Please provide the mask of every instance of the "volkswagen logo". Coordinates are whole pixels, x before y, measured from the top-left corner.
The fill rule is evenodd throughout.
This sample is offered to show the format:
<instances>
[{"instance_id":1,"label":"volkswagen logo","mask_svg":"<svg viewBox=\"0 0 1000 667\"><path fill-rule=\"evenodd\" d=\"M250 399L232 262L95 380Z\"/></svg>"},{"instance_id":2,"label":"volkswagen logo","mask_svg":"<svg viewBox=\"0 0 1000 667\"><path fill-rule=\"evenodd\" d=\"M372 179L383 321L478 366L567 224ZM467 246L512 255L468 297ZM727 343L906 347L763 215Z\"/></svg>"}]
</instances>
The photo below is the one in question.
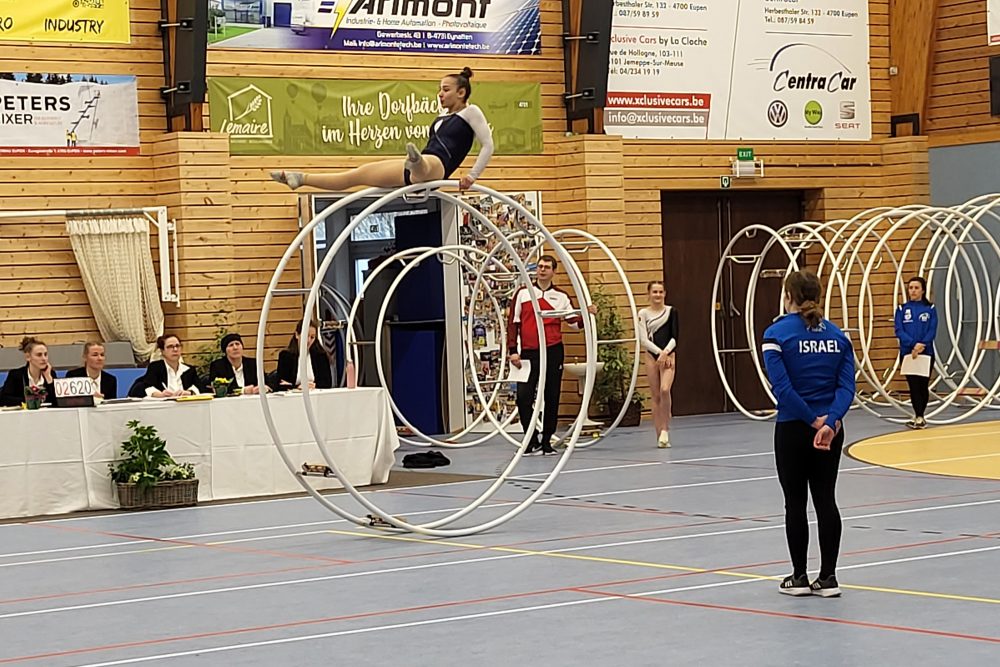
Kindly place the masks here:
<instances>
[{"instance_id":1,"label":"volkswagen logo","mask_svg":"<svg viewBox=\"0 0 1000 667\"><path fill-rule=\"evenodd\" d=\"M787 123L788 117L788 109L784 102L780 100L775 100L769 105L767 113L768 119L773 126L778 128L782 127Z\"/></svg>"}]
</instances>

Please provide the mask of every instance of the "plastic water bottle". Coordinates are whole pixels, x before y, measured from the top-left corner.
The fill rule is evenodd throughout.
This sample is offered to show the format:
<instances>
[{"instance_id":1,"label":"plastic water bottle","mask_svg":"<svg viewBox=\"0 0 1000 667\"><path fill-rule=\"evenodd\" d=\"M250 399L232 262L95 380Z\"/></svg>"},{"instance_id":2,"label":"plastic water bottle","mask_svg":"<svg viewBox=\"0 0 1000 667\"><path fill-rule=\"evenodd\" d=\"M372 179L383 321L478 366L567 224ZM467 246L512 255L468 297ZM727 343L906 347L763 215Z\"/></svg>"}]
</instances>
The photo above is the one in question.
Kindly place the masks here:
<instances>
[{"instance_id":1,"label":"plastic water bottle","mask_svg":"<svg viewBox=\"0 0 1000 667\"><path fill-rule=\"evenodd\" d=\"M346 370L346 376L347 388L353 389L357 387L357 373L355 364L353 360L348 360Z\"/></svg>"}]
</instances>

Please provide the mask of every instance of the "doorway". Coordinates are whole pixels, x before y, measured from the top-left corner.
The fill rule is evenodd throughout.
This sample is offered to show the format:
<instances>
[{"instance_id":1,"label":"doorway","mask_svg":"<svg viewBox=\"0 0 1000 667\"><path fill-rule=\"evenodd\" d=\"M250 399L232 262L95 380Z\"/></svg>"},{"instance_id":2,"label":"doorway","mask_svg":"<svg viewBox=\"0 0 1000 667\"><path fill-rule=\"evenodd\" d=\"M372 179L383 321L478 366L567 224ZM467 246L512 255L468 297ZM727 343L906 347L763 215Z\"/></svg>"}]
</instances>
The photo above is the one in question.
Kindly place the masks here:
<instances>
[{"instance_id":1,"label":"doorway","mask_svg":"<svg viewBox=\"0 0 1000 667\"><path fill-rule=\"evenodd\" d=\"M735 407L726 394L717 370L712 345L711 317L718 317L719 348L732 351L722 355L723 368L730 385L740 402L749 409L774 408L762 387L749 352L745 329L745 317L753 317L753 328L759 345L761 334L779 312L781 301L780 277L762 278L758 284L754 314L743 313L753 265L727 262L722 272L722 302L712 303L712 291L715 275L722 253L734 234L754 223L776 229L803 220L804 193L796 191L695 192L663 191L661 195L661 209L664 275L667 291L667 302L677 308L679 325L677 352L678 377L672 394L674 415L706 414L735 411ZM770 237L759 233L753 237L741 239L733 249L732 254L758 255ZM784 269L788 262L780 248L771 248L763 269Z\"/></svg>"}]
</instances>

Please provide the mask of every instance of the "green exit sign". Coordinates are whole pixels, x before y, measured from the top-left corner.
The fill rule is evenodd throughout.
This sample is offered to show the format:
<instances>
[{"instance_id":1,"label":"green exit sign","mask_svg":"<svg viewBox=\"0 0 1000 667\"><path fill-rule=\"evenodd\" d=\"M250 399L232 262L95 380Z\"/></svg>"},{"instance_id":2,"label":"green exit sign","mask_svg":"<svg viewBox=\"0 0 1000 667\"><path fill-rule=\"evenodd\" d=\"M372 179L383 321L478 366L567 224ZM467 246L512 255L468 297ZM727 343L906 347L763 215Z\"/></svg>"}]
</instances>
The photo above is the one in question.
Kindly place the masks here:
<instances>
[{"instance_id":1,"label":"green exit sign","mask_svg":"<svg viewBox=\"0 0 1000 667\"><path fill-rule=\"evenodd\" d=\"M737 148L737 160L742 161L754 161L754 149L747 147Z\"/></svg>"}]
</instances>

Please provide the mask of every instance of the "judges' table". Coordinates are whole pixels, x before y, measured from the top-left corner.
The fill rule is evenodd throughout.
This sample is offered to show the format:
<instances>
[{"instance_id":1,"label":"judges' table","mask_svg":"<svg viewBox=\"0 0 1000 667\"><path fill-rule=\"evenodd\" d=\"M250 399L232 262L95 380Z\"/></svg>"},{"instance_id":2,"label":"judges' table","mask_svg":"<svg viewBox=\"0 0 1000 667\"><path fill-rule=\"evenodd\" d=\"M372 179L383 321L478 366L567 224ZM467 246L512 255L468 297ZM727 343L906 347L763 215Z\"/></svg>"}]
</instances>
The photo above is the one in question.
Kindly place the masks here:
<instances>
[{"instance_id":1,"label":"judges' table","mask_svg":"<svg viewBox=\"0 0 1000 667\"><path fill-rule=\"evenodd\" d=\"M108 463L116 459L121 443L132 434L126 425L131 419L156 428L176 461L194 463L199 482L199 501L279 494L300 491L301 487L284 464L268 433L258 397L249 396L186 402L153 400L88 408L2 412L0 420L0 519L118 507L116 492L109 478ZM320 431L328 451L352 485L385 484L399 444L385 390L376 388L320 390L309 392ZM269 394L269 405L279 434L294 465L325 462L309 429L301 394ZM341 484L334 478L311 478L318 489L338 488Z\"/></svg>"}]
</instances>

